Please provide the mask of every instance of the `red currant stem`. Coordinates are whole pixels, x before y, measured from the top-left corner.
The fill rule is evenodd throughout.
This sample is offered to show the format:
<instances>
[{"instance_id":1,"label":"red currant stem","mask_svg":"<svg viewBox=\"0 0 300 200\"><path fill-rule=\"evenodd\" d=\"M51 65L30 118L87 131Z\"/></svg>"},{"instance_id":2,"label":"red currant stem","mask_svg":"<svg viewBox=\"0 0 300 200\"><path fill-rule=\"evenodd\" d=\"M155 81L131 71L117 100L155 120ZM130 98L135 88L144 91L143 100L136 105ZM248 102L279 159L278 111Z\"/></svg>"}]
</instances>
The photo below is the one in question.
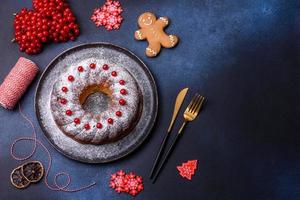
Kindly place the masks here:
<instances>
[{"instance_id":1,"label":"red currant stem","mask_svg":"<svg viewBox=\"0 0 300 200\"><path fill-rule=\"evenodd\" d=\"M16 42L16 39L14 37L11 41L12 43Z\"/></svg>"},{"instance_id":2,"label":"red currant stem","mask_svg":"<svg viewBox=\"0 0 300 200\"><path fill-rule=\"evenodd\" d=\"M13 16L16 16L17 14L18 13L13 13Z\"/></svg>"}]
</instances>

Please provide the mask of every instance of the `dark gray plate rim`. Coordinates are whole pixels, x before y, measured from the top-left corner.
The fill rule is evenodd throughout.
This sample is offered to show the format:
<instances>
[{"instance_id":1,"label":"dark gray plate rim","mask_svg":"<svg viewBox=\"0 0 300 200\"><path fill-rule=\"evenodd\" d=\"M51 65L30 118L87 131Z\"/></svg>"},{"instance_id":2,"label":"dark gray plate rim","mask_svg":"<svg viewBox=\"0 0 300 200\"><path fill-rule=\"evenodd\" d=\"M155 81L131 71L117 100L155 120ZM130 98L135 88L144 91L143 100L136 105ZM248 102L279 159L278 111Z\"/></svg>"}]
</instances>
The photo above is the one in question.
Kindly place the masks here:
<instances>
[{"instance_id":1,"label":"dark gray plate rim","mask_svg":"<svg viewBox=\"0 0 300 200\"><path fill-rule=\"evenodd\" d=\"M134 53L127 49L110 43L102 42L97 42L95 43L86 43L74 46L64 51L58 55L53 59L51 61L42 73L37 86L35 93L34 103L36 116L38 120L40 126L44 134L51 145L59 152L65 156L69 158L80 162L87 163L106 163L114 161L123 158L131 153L139 147L146 139L154 126L157 117L158 107L158 95L157 88L154 77L145 63L138 57ZM78 50L82 48L88 48L92 46L97 46L109 48L113 49L125 54L138 63L139 65L144 71L149 79L153 93L153 100L154 102L151 115L149 119L148 127L147 127L143 137L137 141L131 146L122 153L114 156L108 159L89 160L83 159L79 157L75 157L62 150L49 138L50 136L48 132L45 128L41 120L41 115L40 110L38 104L38 99L40 96L41 84L42 86L43 82L51 69L55 66L55 62L59 62L59 58L63 57L66 54L74 50Z\"/></svg>"}]
</instances>

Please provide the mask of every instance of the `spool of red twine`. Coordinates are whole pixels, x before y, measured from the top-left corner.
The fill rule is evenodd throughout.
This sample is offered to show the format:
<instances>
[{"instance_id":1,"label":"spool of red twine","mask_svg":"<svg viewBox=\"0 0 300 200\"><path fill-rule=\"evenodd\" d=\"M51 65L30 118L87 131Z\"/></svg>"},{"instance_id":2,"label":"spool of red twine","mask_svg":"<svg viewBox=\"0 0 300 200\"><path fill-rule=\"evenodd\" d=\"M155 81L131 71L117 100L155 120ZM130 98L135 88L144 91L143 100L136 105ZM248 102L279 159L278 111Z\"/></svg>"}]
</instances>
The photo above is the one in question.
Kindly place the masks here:
<instances>
[{"instance_id":1,"label":"spool of red twine","mask_svg":"<svg viewBox=\"0 0 300 200\"><path fill-rule=\"evenodd\" d=\"M36 64L30 60L22 57L21 56L8 75L6 77L3 82L0 86L0 105L7 109L13 109L24 93L37 74L39 69L38 68Z\"/></svg>"}]
</instances>

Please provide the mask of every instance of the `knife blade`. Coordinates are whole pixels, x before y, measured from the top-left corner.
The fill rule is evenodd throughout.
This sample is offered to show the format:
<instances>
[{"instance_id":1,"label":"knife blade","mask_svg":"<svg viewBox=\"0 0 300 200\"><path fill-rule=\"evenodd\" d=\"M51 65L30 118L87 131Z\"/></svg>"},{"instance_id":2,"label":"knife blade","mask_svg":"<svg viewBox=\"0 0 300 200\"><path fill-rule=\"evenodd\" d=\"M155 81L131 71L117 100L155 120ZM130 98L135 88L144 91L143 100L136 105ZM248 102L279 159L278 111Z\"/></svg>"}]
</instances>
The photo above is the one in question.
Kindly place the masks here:
<instances>
[{"instance_id":1,"label":"knife blade","mask_svg":"<svg viewBox=\"0 0 300 200\"><path fill-rule=\"evenodd\" d=\"M175 121L181 106L184 100L189 88L185 88L181 90L178 94L176 98L175 104L174 106L173 115L167 132L169 133L171 130Z\"/></svg>"}]
</instances>

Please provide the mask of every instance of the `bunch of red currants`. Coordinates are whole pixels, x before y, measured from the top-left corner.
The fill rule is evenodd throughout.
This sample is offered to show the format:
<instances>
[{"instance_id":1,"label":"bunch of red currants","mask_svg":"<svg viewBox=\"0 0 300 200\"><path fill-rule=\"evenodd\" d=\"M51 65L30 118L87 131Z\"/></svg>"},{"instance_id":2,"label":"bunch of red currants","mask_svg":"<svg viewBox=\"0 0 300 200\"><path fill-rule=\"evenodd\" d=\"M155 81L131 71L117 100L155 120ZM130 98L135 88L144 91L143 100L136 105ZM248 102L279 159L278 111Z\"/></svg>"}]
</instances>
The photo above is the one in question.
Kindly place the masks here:
<instances>
[{"instance_id":1,"label":"bunch of red currants","mask_svg":"<svg viewBox=\"0 0 300 200\"><path fill-rule=\"evenodd\" d=\"M15 35L15 40L19 45L20 51L25 52L30 55L33 54L39 54L42 50L43 44L48 43L52 41L56 43L62 42L66 42L70 40L74 41L78 37L80 33L79 25L76 22L76 18L72 12L69 5L67 4L65 0L32 0L34 9L30 10L23 8L20 12L15 15L14 23Z\"/></svg>"}]
</instances>

